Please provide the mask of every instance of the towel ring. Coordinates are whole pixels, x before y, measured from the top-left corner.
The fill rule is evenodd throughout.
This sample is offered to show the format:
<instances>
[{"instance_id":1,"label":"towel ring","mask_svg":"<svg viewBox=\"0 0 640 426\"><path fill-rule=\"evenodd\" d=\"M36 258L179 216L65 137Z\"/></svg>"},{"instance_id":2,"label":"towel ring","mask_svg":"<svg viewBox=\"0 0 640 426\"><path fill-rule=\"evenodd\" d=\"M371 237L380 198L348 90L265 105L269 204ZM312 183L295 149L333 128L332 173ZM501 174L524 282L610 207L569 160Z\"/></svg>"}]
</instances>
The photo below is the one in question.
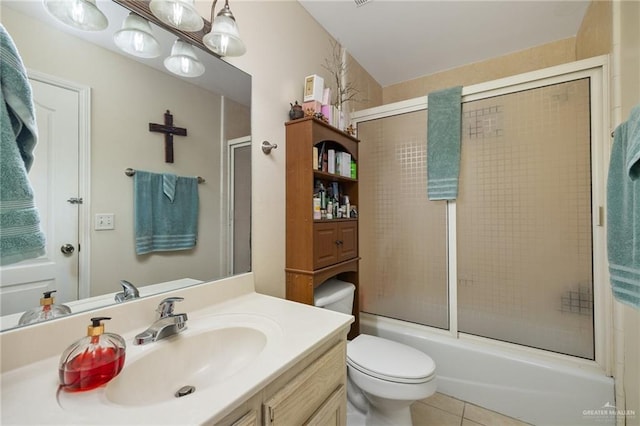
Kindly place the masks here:
<instances>
[{"instance_id":1,"label":"towel ring","mask_svg":"<svg viewBox=\"0 0 640 426\"><path fill-rule=\"evenodd\" d=\"M125 168L125 175L131 177L135 175L136 171L136 170L131 168L127 168L126 170ZM202 184L206 182L207 181L203 178L199 176L197 176L197 180L199 184Z\"/></svg>"}]
</instances>

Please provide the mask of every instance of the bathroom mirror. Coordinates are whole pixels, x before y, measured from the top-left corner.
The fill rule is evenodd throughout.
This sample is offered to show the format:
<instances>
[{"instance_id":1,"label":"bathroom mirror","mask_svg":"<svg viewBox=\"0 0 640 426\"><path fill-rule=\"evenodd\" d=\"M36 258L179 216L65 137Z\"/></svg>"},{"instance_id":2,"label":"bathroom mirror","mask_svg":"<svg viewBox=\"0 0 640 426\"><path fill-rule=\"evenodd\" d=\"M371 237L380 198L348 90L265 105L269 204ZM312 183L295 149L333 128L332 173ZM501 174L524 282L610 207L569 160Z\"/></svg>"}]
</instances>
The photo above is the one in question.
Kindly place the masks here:
<instances>
[{"instance_id":1,"label":"bathroom mirror","mask_svg":"<svg viewBox=\"0 0 640 426\"><path fill-rule=\"evenodd\" d=\"M42 291L56 289L57 302L71 304L73 313L114 303L114 294L122 290L119 280L127 280L138 287L142 296L250 271L250 187L251 177L250 140L251 76L206 50L196 48L196 55L205 67L205 74L196 78L178 77L168 72L163 64L178 36L194 44L201 35L169 30L162 24L152 23L152 31L162 46L160 57L152 59L136 58L119 50L112 40L131 10L139 11L149 10L147 1L98 0L97 5L109 20L109 28L98 32L77 30L58 22L47 13L41 1L1 1L3 24L14 40L34 85L34 98L41 82L77 94L80 113L78 152L36 152L36 165L47 163L43 170L29 173L35 186L41 179L62 206L55 207L53 196L48 195L43 203L49 206L41 219L47 238L47 256L1 268L2 329L14 327L20 312L38 306ZM205 183L198 185L199 201L198 240L194 249L137 255L135 251L133 195L134 178L124 174L128 169L202 177ZM37 267L56 262L53 258L68 241L77 249L72 254L63 256L68 279L30 282L17 298L13 278L22 266ZM172 114L174 126L187 129L187 136L173 136L174 163L165 162L165 135L148 131L150 123L164 124L166 110ZM61 191L57 184L61 179L50 177L64 175L77 165L78 176L76 193ZM69 209L77 216L78 235L70 237L72 241L60 240L62 224L71 216ZM61 174L58 164L67 167ZM47 120L39 118L39 126Z\"/></svg>"}]
</instances>

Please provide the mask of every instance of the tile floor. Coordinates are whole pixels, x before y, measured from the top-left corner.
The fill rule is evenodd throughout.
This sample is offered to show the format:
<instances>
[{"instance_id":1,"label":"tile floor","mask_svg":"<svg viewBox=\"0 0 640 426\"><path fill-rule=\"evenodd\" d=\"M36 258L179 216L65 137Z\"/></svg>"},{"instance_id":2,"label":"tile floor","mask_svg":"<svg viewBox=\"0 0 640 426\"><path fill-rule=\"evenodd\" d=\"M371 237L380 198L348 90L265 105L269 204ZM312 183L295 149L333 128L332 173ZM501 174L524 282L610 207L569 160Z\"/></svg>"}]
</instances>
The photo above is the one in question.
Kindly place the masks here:
<instances>
[{"instance_id":1,"label":"tile floor","mask_svg":"<svg viewBox=\"0 0 640 426\"><path fill-rule=\"evenodd\" d=\"M478 406L440 393L437 393L432 396L423 400L414 403L411 407L412 415L414 426L476 426L480 425L491 426L523 426L528 424L518 420Z\"/></svg>"}]
</instances>

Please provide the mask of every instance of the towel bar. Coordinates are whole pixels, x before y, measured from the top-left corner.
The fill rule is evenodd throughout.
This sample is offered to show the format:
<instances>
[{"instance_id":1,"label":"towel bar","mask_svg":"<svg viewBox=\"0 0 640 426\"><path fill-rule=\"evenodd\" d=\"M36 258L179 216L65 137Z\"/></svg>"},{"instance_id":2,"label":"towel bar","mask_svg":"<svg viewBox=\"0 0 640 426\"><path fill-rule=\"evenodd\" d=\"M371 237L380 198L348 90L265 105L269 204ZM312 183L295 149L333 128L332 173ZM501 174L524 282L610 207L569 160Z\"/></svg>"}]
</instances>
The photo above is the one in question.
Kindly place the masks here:
<instances>
[{"instance_id":1,"label":"towel bar","mask_svg":"<svg viewBox=\"0 0 640 426\"><path fill-rule=\"evenodd\" d=\"M125 168L125 175L129 176L130 177L135 175L136 171L136 170L131 168L127 168L126 170ZM197 176L198 183L201 184L206 182L207 181L203 178L199 176Z\"/></svg>"}]
</instances>

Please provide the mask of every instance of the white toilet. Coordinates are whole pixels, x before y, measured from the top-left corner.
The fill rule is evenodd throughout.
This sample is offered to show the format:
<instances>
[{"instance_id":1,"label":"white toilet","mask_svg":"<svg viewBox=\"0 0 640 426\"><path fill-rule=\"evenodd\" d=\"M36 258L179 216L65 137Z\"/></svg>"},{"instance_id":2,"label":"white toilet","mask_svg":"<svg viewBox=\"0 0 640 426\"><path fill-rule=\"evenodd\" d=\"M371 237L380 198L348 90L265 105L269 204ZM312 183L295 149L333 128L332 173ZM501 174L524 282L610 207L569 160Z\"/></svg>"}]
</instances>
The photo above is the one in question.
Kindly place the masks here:
<instances>
[{"instance_id":1,"label":"white toilet","mask_svg":"<svg viewBox=\"0 0 640 426\"><path fill-rule=\"evenodd\" d=\"M408 426L412 424L410 406L415 401L432 395L436 390L435 364L431 358L419 350L400 343L374 336L361 334L347 344L348 401L365 416L365 425L379 425ZM316 306L348 314L352 313L355 285L333 278L320 285L314 292L314 302Z\"/></svg>"}]
</instances>

